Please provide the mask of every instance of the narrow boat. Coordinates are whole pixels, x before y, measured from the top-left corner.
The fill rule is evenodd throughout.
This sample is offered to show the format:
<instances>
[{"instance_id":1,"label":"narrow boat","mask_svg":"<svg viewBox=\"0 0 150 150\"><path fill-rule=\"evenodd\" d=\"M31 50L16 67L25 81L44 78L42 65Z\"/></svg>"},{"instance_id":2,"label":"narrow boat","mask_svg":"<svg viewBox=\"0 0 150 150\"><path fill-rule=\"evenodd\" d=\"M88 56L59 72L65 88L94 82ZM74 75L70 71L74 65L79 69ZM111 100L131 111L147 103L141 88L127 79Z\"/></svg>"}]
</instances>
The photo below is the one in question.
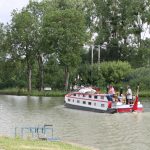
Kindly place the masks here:
<instances>
[{"instance_id":1,"label":"narrow boat","mask_svg":"<svg viewBox=\"0 0 150 150\"><path fill-rule=\"evenodd\" d=\"M114 101L110 101L107 99L108 95L109 94L100 94L95 92L97 91L91 88L83 88L78 91L69 93L65 95L65 106L70 108L77 109L92 111L96 112L100 112L105 113L103 112L110 113L117 113L134 112L134 111L138 112L142 112L143 110L143 106L139 101L138 97L137 95L134 99L134 103L132 104L126 104L122 97L119 98L119 100L114 99Z\"/></svg>"}]
</instances>

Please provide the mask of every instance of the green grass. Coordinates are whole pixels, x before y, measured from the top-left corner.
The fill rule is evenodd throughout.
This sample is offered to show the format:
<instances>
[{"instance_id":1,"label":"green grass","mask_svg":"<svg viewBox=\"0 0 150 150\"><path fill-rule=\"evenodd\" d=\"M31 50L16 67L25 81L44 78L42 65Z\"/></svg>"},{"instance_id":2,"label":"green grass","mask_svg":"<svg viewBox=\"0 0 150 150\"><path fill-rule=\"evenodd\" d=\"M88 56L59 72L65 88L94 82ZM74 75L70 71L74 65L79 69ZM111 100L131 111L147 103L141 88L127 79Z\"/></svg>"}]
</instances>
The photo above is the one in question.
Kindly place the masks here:
<instances>
[{"instance_id":1,"label":"green grass","mask_svg":"<svg viewBox=\"0 0 150 150\"><path fill-rule=\"evenodd\" d=\"M23 95L27 96L25 95L38 96L53 97L62 97L67 93L64 91L56 90L48 91L44 91L32 90L32 92L29 92L25 89L10 88L12 89L7 88L9 89L4 89L0 90L0 94L13 95Z\"/></svg>"},{"instance_id":2,"label":"green grass","mask_svg":"<svg viewBox=\"0 0 150 150\"><path fill-rule=\"evenodd\" d=\"M61 142L51 142L47 141L31 140L25 140L18 138L14 138L0 137L0 150L91 150L87 148L83 148L73 144L68 144Z\"/></svg>"},{"instance_id":3,"label":"green grass","mask_svg":"<svg viewBox=\"0 0 150 150\"><path fill-rule=\"evenodd\" d=\"M139 94L140 97L150 97L150 91L140 91Z\"/></svg>"},{"instance_id":4,"label":"green grass","mask_svg":"<svg viewBox=\"0 0 150 150\"><path fill-rule=\"evenodd\" d=\"M67 92L59 90L45 91L32 90L32 92L29 92L25 89L9 88L8 89L4 89L0 90L0 94L13 95L22 95L26 96L27 95L34 96L38 96L53 97L64 97ZM139 97L150 97L150 91L146 90L141 91L139 93ZM106 92L102 90L101 92L104 93Z\"/></svg>"}]
</instances>

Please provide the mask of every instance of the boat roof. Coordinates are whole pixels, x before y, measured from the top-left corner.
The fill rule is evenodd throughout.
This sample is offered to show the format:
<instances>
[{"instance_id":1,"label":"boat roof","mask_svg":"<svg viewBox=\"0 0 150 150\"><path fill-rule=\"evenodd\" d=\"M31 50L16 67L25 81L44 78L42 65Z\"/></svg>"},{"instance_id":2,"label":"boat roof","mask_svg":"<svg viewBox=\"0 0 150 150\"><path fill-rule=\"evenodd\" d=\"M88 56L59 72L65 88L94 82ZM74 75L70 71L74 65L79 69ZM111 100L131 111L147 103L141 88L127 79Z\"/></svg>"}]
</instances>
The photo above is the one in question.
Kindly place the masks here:
<instances>
[{"instance_id":1,"label":"boat roof","mask_svg":"<svg viewBox=\"0 0 150 150\"><path fill-rule=\"evenodd\" d=\"M88 92L92 94L96 93L96 89L95 91L92 87L86 87L79 89L79 91L77 92L82 93L88 93Z\"/></svg>"}]
</instances>

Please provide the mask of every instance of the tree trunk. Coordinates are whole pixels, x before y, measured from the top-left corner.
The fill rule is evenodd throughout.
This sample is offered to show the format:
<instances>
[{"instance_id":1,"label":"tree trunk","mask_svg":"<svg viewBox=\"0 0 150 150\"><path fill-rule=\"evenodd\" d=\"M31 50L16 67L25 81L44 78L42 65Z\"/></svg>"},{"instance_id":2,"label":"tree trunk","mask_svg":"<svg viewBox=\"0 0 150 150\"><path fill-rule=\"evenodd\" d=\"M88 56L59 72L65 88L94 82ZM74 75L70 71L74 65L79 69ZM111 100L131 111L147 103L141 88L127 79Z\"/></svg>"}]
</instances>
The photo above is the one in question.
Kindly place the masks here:
<instances>
[{"instance_id":1,"label":"tree trunk","mask_svg":"<svg viewBox=\"0 0 150 150\"><path fill-rule=\"evenodd\" d=\"M28 91L31 92L32 88L32 72L31 63L30 65L28 61L28 72L27 70L28 74Z\"/></svg>"},{"instance_id":2,"label":"tree trunk","mask_svg":"<svg viewBox=\"0 0 150 150\"><path fill-rule=\"evenodd\" d=\"M67 91L68 90L69 82L69 71L67 67L65 69L65 90Z\"/></svg>"},{"instance_id":3,"label":"tree trunk","mask_svg":"<svg viewBox=\"0 0 150 150\"><path fill-rule=\"evenodd\" d=\"M40 78L39 85L39 90L42 91L44 90L44 72L43 59L42 61L43 55L40 55L39 53L38 58L39 72L39 80Z\"/></svg>"}]
</instances>

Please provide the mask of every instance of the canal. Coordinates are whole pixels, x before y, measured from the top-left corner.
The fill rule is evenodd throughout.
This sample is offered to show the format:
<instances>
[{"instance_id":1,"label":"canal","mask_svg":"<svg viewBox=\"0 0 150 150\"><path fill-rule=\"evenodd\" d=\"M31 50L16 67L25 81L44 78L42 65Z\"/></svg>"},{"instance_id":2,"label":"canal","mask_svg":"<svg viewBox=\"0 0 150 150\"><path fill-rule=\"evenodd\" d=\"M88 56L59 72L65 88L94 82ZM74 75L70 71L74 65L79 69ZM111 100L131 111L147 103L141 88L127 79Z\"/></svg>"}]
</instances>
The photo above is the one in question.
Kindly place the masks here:
<instances>
[{"instance_id":1,"label":"canal","mask_svg":"<svg viewBox=\"0 0 150 150\"><path fill-rule=\"evenodd\" d=\"M142 150L150 150L150 139L149 141L150 133L150 100L147 99L142 102L144 106L144 112L142 113L107 114L103 113L96 113L92 112L69 109L64 107L64 99L59 97L54 98L50 97L40 97L18 96L12 96L0 95L0 136L14 136L14 131L15 127L28 127L41 125L46 124L53 124L54 130L54 136L58 137L64 141L71 142L95 148L101 150Z\"/></svg>"}]
</instances>

